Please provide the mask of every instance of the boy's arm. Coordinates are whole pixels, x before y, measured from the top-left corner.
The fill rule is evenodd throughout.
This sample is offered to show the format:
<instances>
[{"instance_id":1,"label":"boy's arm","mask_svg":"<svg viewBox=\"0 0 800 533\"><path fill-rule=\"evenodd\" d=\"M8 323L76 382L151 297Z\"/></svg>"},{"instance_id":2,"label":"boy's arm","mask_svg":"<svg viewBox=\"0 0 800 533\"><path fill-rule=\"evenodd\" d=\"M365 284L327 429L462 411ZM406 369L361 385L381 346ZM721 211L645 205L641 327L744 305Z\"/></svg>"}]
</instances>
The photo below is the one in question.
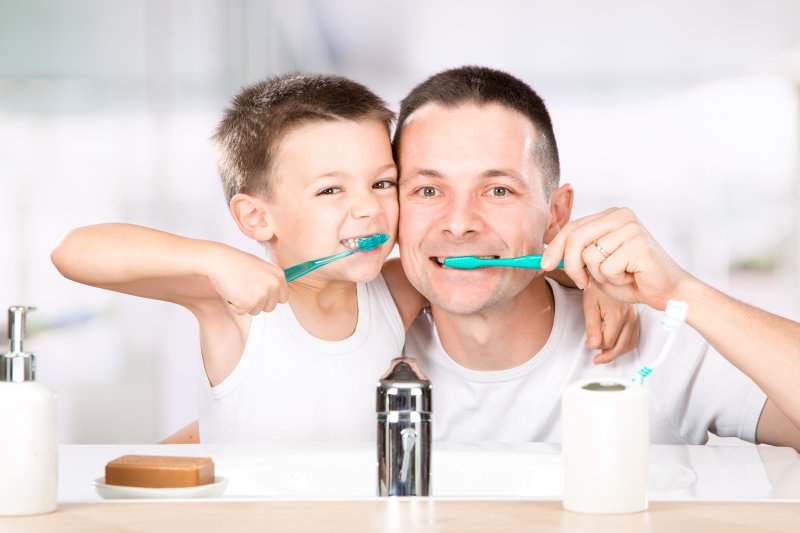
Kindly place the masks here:
<instances>
[{"instance_id":1,"label":"boy's arm","mask_svg":"<svg viewBox=\"0 0 800 533\"><path fill-rule=\"evenodd\" d=\"M177 303L194 311L208 301L218 304L230 303L238 314L255 313L265 309L270 303L265 297L257 298L253 293L274 292L276 300L284 300L280 280L283 276L280 269L252 255L220 243L188 238L140 226L125 224L103 224L73 229L51 253L52 261L62 275L74 281L119 292ZM272 291L255 291L253 287L269 287Z\"/></svg>"},{"instance_id":2,"label":"boy's arm","mask_svg":"<svg viewBox=\"0 0 800 533\"><path fill-rule=\"evenodd\" d=\"M423 308L429 305L427 299L420 294L408 280L403 270L399 259L390 259L384 265L382 269L382 273L402 320L405 329L407 330L416 317Z\"/></svg>"},{"instance_id":3,"label":"boy's arm","mask_svg":"<svg viewBox=\"0 0 800 533\"><path fill-rule=\"evenodd\" d=\"M586 334L586 346L591 349L600 351L593 356L593 362L597 364L604 364L612 361L637 347L641 330L640 316L636 305L617 300L590 283L583 292L583 306Z\"/></svg>"},{"instance_id":4,"label":"boy's arm","mask_svg":"<svg viewBox=\"0 0 800 533\"><path fill-rule=\"evenodd\" d=\"M216 385L229 375L241 356L249 329L249 315L272 310L278 302L285 302L288 298L288 288L281 269L254 256L223 244L186 238L144 227L125 224L104 224L71 230L50 255L54 264L64 276L78 282L119 292L176 303L189 309L199 321L204 366L211 385Z\"/></svg>"},{"instance_id":5,"label":"boy's arm","mask_svg":"<svg viewBox=\"0 0 800 533\"><path fill-rule=\"evenodd\" d=\"M600 350L592 360L597 364L607 363L632 350L638 345L641 327L639 313L635 305L619 301L607 295L594 285L590 284L584 291L583 301L586 335L586 346L595 350ZM544 274L564 287L577 288L575 283L562 269L555 269Z\"/></svg>"}]
</instances>

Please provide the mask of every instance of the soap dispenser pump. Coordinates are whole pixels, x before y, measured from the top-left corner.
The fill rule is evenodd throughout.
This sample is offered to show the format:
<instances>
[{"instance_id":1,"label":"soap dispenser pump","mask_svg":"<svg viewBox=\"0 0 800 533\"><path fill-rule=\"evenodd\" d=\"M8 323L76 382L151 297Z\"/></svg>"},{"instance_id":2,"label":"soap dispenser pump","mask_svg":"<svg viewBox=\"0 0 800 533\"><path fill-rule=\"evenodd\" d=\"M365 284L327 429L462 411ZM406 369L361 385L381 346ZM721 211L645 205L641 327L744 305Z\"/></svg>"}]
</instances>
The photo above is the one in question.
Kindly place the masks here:
<instances>
[{"instance_id":1,"label":"soap dispenser pump","mask_svg":"<svg viewBox=\"0 0 800 533\"><path fill-rule=\"evenodd\" d=\"M57 468L56 398L53 392L35 381L35 355L24 351L26 313L36 308L21 306L13 306L8 308L8 334L10 341L10 350L0 354L0 516L11 516L41 514L53 511L57 508Z\"/></svg>"}]
</instances>

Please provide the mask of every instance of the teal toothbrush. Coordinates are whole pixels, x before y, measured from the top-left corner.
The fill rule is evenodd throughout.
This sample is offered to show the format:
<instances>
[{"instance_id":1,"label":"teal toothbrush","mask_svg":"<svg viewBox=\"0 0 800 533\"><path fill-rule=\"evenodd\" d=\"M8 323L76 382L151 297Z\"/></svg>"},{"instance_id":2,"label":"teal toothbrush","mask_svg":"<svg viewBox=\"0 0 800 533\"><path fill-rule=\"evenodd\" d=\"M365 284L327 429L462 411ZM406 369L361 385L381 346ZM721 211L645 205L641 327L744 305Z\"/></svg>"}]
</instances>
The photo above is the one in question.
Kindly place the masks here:
<instances>
[{"instance_id":1,"label":"teal toothbrush","mask_svg":"<svg viewBox=\"0 0 800 533\"><path fill-rule=\"evenodd\" d=\"M674 300L668 300L661 322L662 329L668 333L667 339L655 361L642 367L637 373L632 380L639 384L643 384L645 378L653 372L666 358L669 353L676 336L677 329L685 322L688 312L688 305L686 302Z\"/></svg>"},{"instance_id":2,"label":"teal toothbrush","mask_svg":"<svg viewBox=\"0 0 800 533\"><path fill-rule=\"evenodd\" d=\"M472 269L495 266L502 267L510 267L534 269L540 269L542 254L534 254L525 256L509 258L481 258L473 256L468 256L450 257L443 260L443 265L447 267L459 269ZM556 267L563 268L564 264L563 259Z\"/></svg>"},{"instance_id":3,"label":"teal toothbrush","mask_svg":"<svg viewBox=\"0 0 800 533\"><path fill-rule=\"evenodd\" d=\"M384 244L389 238L388 234L381 233L358 239L356 248L350 249L330 256L308 261L291 267L284 270L287 282L290 282L319 268L329 263L361 251L370 251Z\"/></svg>"}]
</instances>

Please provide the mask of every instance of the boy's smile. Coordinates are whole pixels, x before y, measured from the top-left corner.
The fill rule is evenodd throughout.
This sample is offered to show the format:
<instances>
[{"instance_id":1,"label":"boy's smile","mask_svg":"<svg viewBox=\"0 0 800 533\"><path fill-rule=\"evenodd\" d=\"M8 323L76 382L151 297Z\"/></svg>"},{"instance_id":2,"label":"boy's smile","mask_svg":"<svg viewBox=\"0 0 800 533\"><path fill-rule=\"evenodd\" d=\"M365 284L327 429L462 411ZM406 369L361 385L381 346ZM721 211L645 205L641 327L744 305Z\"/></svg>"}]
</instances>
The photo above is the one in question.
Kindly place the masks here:
<instances>
[{"instance_id":1,"label":"boy's smile","mask_svg":"<svg viewBox=\"0 0 800 533\"><path fill-rule=\"evenodd\" d=\"M368 281L377 276L395 241L398 215L396 186L397 172L392 156L389 135L384 123L369 119L357 121L342 120L316 121L294 128L280 141L276 156L277 163L274 171L274 194L267 204L267 218L275 236L269 241L275 261L283 268L358 247L358 239L380 233L387 233L390 239L376 250L358 253L314 272L311 276L326 280Z\"/></svg>"}]
</instances>

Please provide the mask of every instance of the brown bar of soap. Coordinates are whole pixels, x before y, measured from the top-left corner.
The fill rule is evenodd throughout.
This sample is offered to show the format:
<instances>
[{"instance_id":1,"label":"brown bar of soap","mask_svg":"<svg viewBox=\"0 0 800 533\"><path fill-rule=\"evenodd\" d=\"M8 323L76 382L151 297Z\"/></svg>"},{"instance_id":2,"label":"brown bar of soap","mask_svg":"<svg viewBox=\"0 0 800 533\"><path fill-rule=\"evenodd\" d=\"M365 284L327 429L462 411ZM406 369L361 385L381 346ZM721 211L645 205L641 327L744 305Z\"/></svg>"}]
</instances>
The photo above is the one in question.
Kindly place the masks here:
<instances>
[{"instance_id":1,"label":"brown bar of soap","mask_svg":"<svg viewBox=\"0 0 800 533\"><path fill-rule=\"evenodd\" d=\"M105 483L109 485L118 485L138 487L163 488L192 487L214 483L214 463L210 457L150 456L144 455L125 455L108 462L105 468Z\"/></svg>"}]
</instances>

